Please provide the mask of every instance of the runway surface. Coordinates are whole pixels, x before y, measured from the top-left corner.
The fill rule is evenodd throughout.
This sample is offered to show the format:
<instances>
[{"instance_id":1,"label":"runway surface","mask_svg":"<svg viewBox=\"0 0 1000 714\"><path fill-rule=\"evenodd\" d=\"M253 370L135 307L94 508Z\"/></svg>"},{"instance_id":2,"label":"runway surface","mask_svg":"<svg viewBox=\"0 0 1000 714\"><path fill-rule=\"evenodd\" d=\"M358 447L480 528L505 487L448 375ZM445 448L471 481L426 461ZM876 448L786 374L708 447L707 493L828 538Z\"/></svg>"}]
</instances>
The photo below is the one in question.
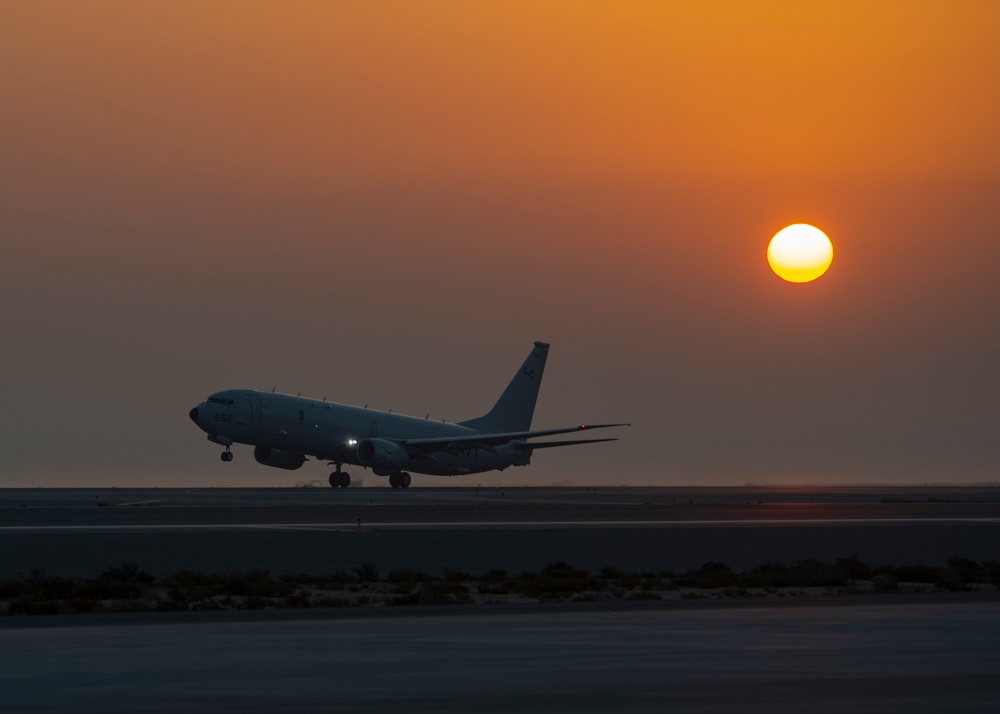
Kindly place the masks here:
<instances>
[{"instance_id":1,"label":"runway surface","mask_svg":"<svg viewBox=\"0 0 1000 714\"><path fill-rule=\"evenodd\" d=\"M370 561L383 570L415 569L437 574L449 567L477 574L497 567L511 571L536 570L559 560L593 571L609 565L628 570L688 570L712 560L742 569L768 562L790 563L806 558L832 559L855 555L870 563L943 565L952 556L1000 561L1000 489L606 489L362 489L212 489L0 490L0 579L37 570L51 575L92 576L109 566L132 561L157 576L183 569L222 572L263 568L276 574L346 570Z\"/></svg>"},{"instance_id":2,"label":"runway surface","mask_svg":"<svg viewBox=\"0 0 1000 714\"><path fill-rule=\"evenodd\" d=\"M262 711L561 712L635 711L992 712L1000 708L1000 606L995 596L959 593L943 595L770 599L755 602L575 603L529 610L500 607L403 608L0 618L0 712ZM440 574L446 567L481 574L491 569L536 570L559 560L594 571L610 564L626 570L688 570L716 560L734 568L856 555L870 563L943 565L951 556L1000 561L1000 489L439 489L364 489L101 490L0 490L0 580L41 571L49 575L90 576L129 561L159 576L182 570L332 573L372 561L383 573L406 568Z\"/></svg>"},{"instance_id":3,"label":"runway surface","mask_svg":"<svg viewBox=\"0 0 1000 714\"><path fill-rule=\"evenodd\" d=\"M320 712L622 712L879 712L994 712L1000 704L1000 608L994 603L872 605L824 604L815 607L683 608L604 612L404 617L293 617L287 620L140 618L126 627L98 618L85 625L0 627L0 710L7 712Z\"/></svg>"}]
</instances>

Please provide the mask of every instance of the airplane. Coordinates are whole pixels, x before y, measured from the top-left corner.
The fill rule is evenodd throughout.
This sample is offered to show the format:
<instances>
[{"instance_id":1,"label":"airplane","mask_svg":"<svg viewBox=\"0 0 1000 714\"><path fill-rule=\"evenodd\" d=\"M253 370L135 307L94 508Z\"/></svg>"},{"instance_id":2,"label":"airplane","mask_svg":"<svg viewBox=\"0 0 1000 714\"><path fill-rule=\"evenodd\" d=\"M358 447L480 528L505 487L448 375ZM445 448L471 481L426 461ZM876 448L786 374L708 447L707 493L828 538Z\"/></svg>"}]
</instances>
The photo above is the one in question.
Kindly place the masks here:
<instances>
[{"instance_id":1,"label":"airplane","mask_svg":"<svg viewBox=\"0 0 1000 714\"><path fill-rule=\"evenodd\" d=\"M220 457L225 463L233 461L232 445L236 443L254 446L253 458L262 465L289 470L299 469L310 456L336 467L329 477L331 487L349 487L350 476L341 466L349 464L371 469L377 476L388 476L391 488L409 488L411 481L410 471L426 475L455 476L529 465L533 450L617 440L612 438L538 442L528 442L534 438L630 424L599 424L540 430L529 430L550 344L537 342L492 409L483 416L457 423L415 417L274 392L236 389L214 393L188 413L192 421L208 435L208 440L225 447Z\"/></svg>"}]
</instances>

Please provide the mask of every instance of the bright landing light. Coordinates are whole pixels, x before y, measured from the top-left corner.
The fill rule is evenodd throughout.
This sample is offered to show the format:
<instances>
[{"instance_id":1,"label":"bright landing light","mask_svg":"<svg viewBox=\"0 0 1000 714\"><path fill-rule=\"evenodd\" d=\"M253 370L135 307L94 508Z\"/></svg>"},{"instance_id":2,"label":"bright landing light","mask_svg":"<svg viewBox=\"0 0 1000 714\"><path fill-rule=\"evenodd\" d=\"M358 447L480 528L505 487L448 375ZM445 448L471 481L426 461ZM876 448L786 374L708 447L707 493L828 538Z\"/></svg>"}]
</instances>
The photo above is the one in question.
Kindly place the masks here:
<instances>
[{"instance_id":1,"label":"bright landing light","mask_svg":"<svg viewBox=\"0 0 1000 714\"><path fill-rule=\"evenodd\" d=\"M833 251L831 241L822 231L808 224L793 224L781 230L771 239L767 252L768 261L773 271L784 280L795 283L809 282L823 275L832 263Z\"/></svg>"}]
</instances>

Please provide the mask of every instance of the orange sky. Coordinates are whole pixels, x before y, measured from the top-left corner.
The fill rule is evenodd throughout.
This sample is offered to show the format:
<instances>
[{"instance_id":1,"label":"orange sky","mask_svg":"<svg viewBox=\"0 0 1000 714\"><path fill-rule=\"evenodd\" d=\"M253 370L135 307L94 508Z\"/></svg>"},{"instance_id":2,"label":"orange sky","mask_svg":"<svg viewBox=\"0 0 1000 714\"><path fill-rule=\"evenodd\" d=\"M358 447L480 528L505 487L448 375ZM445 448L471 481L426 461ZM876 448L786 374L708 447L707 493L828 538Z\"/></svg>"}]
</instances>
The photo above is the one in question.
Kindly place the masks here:
<instances>
[{"instance_id":1,"label":"orange sky","mask_svg":"<svg viewBox=\"0 0 1000 714\"><path fill-rule=\"evenodd\" d=\"M379 180L439 176L522 177L527 168L539 176L560 178L609 175L733 177L992 176L1000 156L1000 93L999 12L994 2L789 2L762 3L410 2L227 3L4 3L2 29L5 124L19 135L14 157L33 161L40 150L59 163L97 164L110 172L169 180L239 182L259 191L264 169L296 191L349 176Z\"/></svg>"},{"instance_id":2,"label":"orange sky","mask_svg":"<svg viewBox=\"0 0 1000 714\"><path fill-rule=\"evenodd\" d=\"M632 483L984 479L997 474L996 396L1000 192L1000 5L994 2L908 2L0 2L0 213L5 259L0 275L7 345L8 399L44 420L36 395L138 415L126 425L92 424L54 456L42 456L36 430L18 421L5 429L18 474L50 473L59 459L107 474L129 449L168 447L179 459L169 478L227 479L184 424L171 421L210 391L238 385L324 391L340 401L413 401L409 411L461 418L482 409L535 338L555 346L536 422L625 419L637 423L626 446L550 458L517 478L598 480L621 470ZM763 250L774 231L804 220L828 232L837 250L830 274L806 289L783 285L767 269ZM148 427L140 419L149 400L163 407ZM460 370L463 389L443 388L451 369ZM273 484L261 466L251 476Z\"/></svg>"}]
</instances>

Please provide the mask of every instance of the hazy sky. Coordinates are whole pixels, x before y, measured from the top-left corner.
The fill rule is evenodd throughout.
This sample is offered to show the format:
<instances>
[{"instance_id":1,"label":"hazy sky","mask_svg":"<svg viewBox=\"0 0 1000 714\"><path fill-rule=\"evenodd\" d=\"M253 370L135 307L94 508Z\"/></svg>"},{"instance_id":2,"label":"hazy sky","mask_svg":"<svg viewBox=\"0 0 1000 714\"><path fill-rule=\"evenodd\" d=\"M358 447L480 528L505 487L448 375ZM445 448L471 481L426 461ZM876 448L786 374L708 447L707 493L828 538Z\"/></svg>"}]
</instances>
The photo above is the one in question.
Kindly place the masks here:
<instances>
[{"instance_id":1,"label":"hazy sky","mask_svg":"<svg viewBox=\"0 0 1000 714\"><path fill-rule=\"evenodd\" d=\"M533 426L541 428L597 421L631 421L620 442L538 453L529 468L452 480L451 484L698 484L1000 481L1000 2L523 2L154 2L0 2L1 486L280 485L325 478L328 469L312 462L296 473L259 467L246 446L226 465L186 412L212 391L262 387L456 421L486 412L536 339L553 344ZM770 273L764 253L771 235L793 222L809 222L829 233L836 251L831 270L814 284L789 285ZM416 476L416 485L449 481Z\"/></svg>"}]
</instances>

